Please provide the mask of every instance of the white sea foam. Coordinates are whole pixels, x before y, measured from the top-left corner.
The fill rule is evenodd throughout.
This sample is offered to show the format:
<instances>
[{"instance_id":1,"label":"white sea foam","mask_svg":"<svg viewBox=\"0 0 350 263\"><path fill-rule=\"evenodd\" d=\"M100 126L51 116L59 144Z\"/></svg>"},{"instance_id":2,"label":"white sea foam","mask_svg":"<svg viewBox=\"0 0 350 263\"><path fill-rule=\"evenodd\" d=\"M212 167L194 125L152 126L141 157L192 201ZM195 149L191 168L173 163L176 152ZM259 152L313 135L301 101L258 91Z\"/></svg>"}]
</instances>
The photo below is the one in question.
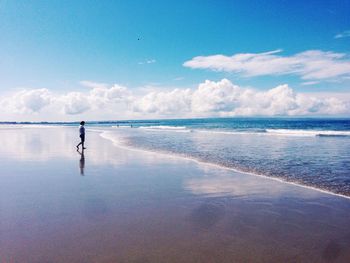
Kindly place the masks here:
<instances>
[{"instance_id":1,"label":"white sea foam","mask_svg":"<svg viewBox=\"0 0 350 263\"><path fill-rule=\"evenodd\" d=\"M183 132L191 132L191 130L186 128L185 126L174 126L161 125L157 126L140 126L139 129L151 130L160 131L166 131Z\"/></svg>"},{"instance_id":2,"label":"white sea foam","mask_svg":"<svg viewBox=\"0 0 350 263\"><path fill-rule=\"evenodd\" d=\"M215 130L197 129L199 130L195 130L195 132L202 133L218 134L223 135L258 135L263 135L266 134L262 131L246 131L234 130L230 131L222 130Z\"/></svg>"},{"instance_id":3,"label":"white sea foam","mask_svg":"<svg viewBox=\"0 0 350 263\"><path fill-rule=\"evenodd\" d=\"M304 137L327 136L350 136L350 131L342 131L322 130L304 130L298 129L300 130L292 129L282 129L250 130L243 131L241 130L233 130L229 131L223 130L219 130L197 129L199 130L194 130L194 132L207 133L213 134L234 135L252 135L275 136L291 136Z\"/></svg>"},{"instance_id":4,"label":"white sea foam","mask_svg":"<svg viewBox=\"0 0 350 263\"><path fill-rule=\"evenodd\" d=\"M272 134L276 135L289 136L337 136L350 136L350 131L342 131L322 130L305 130L299 129L301 130L287 129L266 129L266 132Z\"/></svg>"},{"instance_id":5,"label":"white sea foam","mask_svg":"<svg viewBox=\"0 0 350 263\"><path fill-rule=\"evenodd\" d=\"M120 146L121 148L124 144L125 146L125 142L120 136L116 136L116 134L111 131L97 130L93 130L101 133L100 134L101 137L111 141L116 145Z\"/></svg>"},{"instance_id":6,"label":"white sea foam","mask_svg":"<svg viewBox=\"0 0 350 263\"><path fill-rule=\"evenodd\" d=\"M173 130L185 131L190 132L206 133L222 135L252 135L275 136L292 136L303 137L308 136L306 137L325 136L350 136L350 131L343 131L321 130L304 130L282 129L278 129L244 130L246 131L238 130L230 130L208 129L197 129L191 130L184 127L172 127ZM171 128L152 128L150 129L159 130L164 130L168 131ZM159 126L153 126L156 127L161 127ZM163 127L168 127L167 125Z\"/></svg>"},{"instance_id":7,"label":"white sea foam","mask_svg":"<svg viewBox=\"0 0 350 263\"><path fill-rule=\"evenodd\" d=\"M304 137L327 136L350 136L350 131L345 131L323 130L316 130L294 129L263 129L231 130L209 129L190 129L184 126L176 126L161 125L157 126L142 126L138 127L139 129L155 131L163 131L184 132L205 133L223 135L252 135L275 136L289 136ZM116 126L112 126L113 128L118 127Z\"/></svg>"}]
</instances>

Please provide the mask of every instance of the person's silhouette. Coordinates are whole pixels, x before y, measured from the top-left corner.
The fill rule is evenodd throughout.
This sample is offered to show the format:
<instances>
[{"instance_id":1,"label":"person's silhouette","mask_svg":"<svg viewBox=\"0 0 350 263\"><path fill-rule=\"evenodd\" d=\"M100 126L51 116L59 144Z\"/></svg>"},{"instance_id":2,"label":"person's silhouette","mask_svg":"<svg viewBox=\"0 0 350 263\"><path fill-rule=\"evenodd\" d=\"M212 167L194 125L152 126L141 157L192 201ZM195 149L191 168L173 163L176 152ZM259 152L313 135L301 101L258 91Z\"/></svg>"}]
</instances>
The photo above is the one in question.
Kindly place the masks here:
<instances>
[{"instance_id":1,"label":"person's silhouette","mask_svg":"<svg viewBox=\"0 0 350 263\"><path fill-rule=\"evenodd\" d=\"M87 149L84 147L85 137L85 129L84 124L85 126L85 121L81 121L80 123L79 132L80 135L79 136L81 140L81 142L76 146L79 151L79 146L82 145L82 149Z\"/></svg>"},{"instance_id":2,"label":"person's silhouette","mask_svg":"<svg viewBox=\"0 0 350 263\"><path fill-rule=\"evenodd\" d=\"M80 173L83 177L84 175L85 161L84 150L83 148L81 153L78 149L77 151L80 155L79 165L80 171Z\"/></svg>"}]
</instances>

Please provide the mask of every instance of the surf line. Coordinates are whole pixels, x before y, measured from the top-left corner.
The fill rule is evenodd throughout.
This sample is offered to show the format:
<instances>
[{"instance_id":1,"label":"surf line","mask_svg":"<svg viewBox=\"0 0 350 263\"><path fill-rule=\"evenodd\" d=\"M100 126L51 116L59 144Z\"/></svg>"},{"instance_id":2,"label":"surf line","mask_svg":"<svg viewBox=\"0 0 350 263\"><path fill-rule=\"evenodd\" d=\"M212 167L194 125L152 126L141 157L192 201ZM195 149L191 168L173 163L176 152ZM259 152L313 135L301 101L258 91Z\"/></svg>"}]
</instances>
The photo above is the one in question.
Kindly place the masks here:
<instances>
[{"instance_id":1,"label":"surf line","mask_svg":"<svg viewBox=\"0 0 350 263\"><path fill-rule=\"evenodd\" d=\"M280 178L267 176L262 174L255 173L244 171L239 170L234 168L221 165L209 162L202 161L195 158L183 156L176 154L169 153L163 152L159 152L146 149L142 149L132 146L128 146L121 144L122 140L117 140L108 134L116 134L112 131L107 131L102 129L100 130L93 130L96 132L100 132L100 136L105 139L113 142L114 145L119 148L129 150L151 154L160 155L172 159L180 159L189 161L194 162L198 164L217 168L218 169L222 169L235 172L237 173L249 175L276 181L278 182L287 184L307 189L309 189L326 194L335 196L343 198L350 200L350 196L348 196L311 186L301 184L284 180Z\"/></svg>"}]
</instances>

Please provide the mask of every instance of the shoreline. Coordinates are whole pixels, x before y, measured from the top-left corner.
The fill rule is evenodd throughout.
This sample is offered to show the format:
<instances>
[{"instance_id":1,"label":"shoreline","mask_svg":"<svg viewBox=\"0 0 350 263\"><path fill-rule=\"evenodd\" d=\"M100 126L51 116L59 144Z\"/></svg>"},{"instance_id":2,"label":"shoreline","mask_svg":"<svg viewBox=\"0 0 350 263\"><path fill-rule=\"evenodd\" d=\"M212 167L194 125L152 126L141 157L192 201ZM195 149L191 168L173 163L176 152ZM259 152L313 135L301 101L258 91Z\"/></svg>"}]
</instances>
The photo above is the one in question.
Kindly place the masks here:
<instances>
[{"instance_id":1,"label":"shoreline","mask_svg":"<svg viewBox=\"0 0 350 263\"><path fill-rule=\"evenodd\" d=\"M264 178L275 181L303 188L312 190L330 195L339 197L350 200L350 195L347 195L330 191L330 190L319 188L318 187L297 182L289 181L279 177L268 176L263 174L240 170L236 168L226 166L210 162L202 161L193 157L187 157L180 154L164 152L160 151L155 151L124 145L113 140L113 138L107 138L102 134L112 132L116 129L114 126L109 127L97 126L91 128L87 128L87 131L100 133L100 136L105 139L111 141L118 147L130 150L143 152L155 154L165 156L169 158L175 158L185 160L192 161L199 164L218 168L252 176L255 176L260 178ZM9 125L9 127L2 127L8 129L16 129L29 128L27 129L43 128L50 129L60 127L58 128L63 128L74 129L74 126L51 125L31 124L27 124L21 125L18 124L14 125ZM129 126L125 127L120 128L129 128ZM106 131L106 128L111 129ZM257 133L258 136L262 134ZM267 134L262 133L266 136Z\"/></svg>"},{"instance_id":2,"label":"shoreline","mask_svg":"<svg viewBox=\"0 0 350 263\"><path fill-rule=\"evenodd\" d=\"M328 190L323 189L294 182L284 180L281 178L273 177L255 173L243 171L230 167L209 162L202 161L195 158L187 157L179 155L181 154L163 152L159 151L160 152L129 146L123 145L119 143L114 140L103 135L103 133L107 133L112 131L88 130L94 132L99 132L101 137L107 140L112 141L115 146L120 148L148 153L165 156L169 158L175 158L194 162L199 164L213 167L226 170L232 171L237 173L244 174L251 176L254 176L271 180L307 189L312 190L330 195L340 197L345 199L350 200L350 196L332 192Z\"/></svg>"}]
</instances>

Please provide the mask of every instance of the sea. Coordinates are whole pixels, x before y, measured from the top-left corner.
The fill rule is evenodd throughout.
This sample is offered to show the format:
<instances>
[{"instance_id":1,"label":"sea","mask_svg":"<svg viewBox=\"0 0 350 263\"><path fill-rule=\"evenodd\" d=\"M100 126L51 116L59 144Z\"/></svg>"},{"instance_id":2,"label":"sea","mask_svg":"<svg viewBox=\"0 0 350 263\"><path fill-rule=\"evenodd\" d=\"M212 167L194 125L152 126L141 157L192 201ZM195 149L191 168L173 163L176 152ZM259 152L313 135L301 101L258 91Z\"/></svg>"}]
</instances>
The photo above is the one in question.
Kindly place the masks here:
<instances>
[{"instance_id":1,"label":"sea","mask_svg":"<svg viewBox=\"0 0 350 263\"><path fill-rule=\"evenodd\" d=\"M122 121L87 122L86 126L87 130L100 131L103 137L120 146L170 155L180 158L186 158L241 172L267 177L350 197L350 119L345 118L206 118L196 119L138 120ZM36 123L36 125L59 125L74 126L78 123Z\"/></svg>"}]
</instances>

